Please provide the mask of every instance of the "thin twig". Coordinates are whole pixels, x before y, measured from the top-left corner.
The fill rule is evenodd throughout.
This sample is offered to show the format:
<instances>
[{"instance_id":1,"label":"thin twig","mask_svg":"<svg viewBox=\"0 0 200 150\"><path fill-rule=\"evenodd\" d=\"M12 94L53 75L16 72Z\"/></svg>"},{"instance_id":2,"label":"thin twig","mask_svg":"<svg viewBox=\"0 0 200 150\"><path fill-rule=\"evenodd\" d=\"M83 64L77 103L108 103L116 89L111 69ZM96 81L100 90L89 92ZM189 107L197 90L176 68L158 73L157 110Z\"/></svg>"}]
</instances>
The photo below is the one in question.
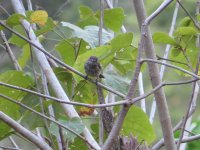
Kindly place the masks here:
<instances>
[{"instance_id":1,"label":"thin twig","mask_svg":"<svg viewBox=\"0 0 200 150\"><path fill-rule=\"evenodd\" d=\"M4 150L23 150L19 148L17 148L8 147L2 146L0 145L0 148Z\"/></svg>"},{"instance_id":2,"label":"thin twig","mask_svg":"<svg viewBox=\"0 0 200 150\"><path fill-rule=\"evenodd\" d=\"M95 104L97 105L83 103L77 102L67 102L61 99L54 97L50 97L52 96L42 94L28 89L12 85L6 83L0 82L0 85L16 89L22 91L30 93L47 99L53 100L59 103L63 103L71 105L82 106L90 108L97 108L108 107L130 103L132 104L144 98L145 98L150 95L154 92L155 92L157 88L156 87L150 91L145 94L141 95L138 97L130 99L126 99L116 102L105 104ZM162 86L171 85L175 85L188 84L196 81L200 79L193 79L191 80L186 81L172 82L164 82L163 81ZM132 102L127 102L130 101Z\"/></svg>"},{"instance_id":3,"label":"thin twig","mask_svg":"<svg viewBox=\"0 0 200 150\"><path fill-rule=\"evenodd\" d=\"M172 2L174 1L172 0L166 0L156 9L157 10L153 12L150 16L145 19L145 23L143 24L150 24L151 21L158 15Z\"/></svg>"},{"instance_id":4,"label":"thin twig","mask_svg":"<svg viewBox=\"0 0 200 150\"><path fill-rule=\"evenodd\" d=\"M200 30L200 26L198 22L194 19L193 18L187 10L179 0L176 0L184 11L191 20L197 29Z\"/></svg>"},{"instance_id":5,"label":"thin twig","mask_svg":"<svg viewBox=\"0 0 200 150\"><path fill-rule=\"evenodd\" d=\"M148 62L153 62L159 64L165 65L165 66L173 68L183 72L192 76L198 79L200 79L200 77L199 76L195 74L180 67L170 64L161 62L156 60L150 59L143 59L142 58L141 63Z\"/></svg>"},{"instance_id":6,"label":"thin twig","mask_svg":"<svg viewBox=\"0 0 200 150\"><path fill-rule=\"evenodd\" d=\"M174 62L175 63L184 65L188 67L191 67L186 63L185 63L178 61L170 59L159 57L161 56L156 55L158 60L165 60L170 62Z\"/></svg>"},{"instance_id":7,"label":"thin twig","mask_svg":"<svg viewBox=\"0 0 200 150\"><path fill-rule=\"evenodd\" d=\"M1 31L1 36L6 46L6 49L11 60L14 65L14 66L16 70L20 70L21 72L22 69L18 63L18 62L13 53L9 44L3 31Z\"/></svg>"}]
</instances>

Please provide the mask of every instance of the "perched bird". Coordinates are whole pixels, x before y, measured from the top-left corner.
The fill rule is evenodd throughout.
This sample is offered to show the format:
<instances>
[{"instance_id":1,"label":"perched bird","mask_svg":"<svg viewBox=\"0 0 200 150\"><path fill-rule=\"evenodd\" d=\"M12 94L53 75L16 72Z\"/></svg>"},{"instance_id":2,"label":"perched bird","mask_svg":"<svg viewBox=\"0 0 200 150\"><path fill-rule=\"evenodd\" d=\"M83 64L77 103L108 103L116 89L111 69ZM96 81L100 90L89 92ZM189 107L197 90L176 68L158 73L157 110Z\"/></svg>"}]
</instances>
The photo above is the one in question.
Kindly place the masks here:
<instances>
[{"instance_id":1,"label":"perched bird","mask_svg":"<svg viewBox=\"0 0 200 150\"><path fill-rule=\"evenodd\" d=\"M100 64L97 57L95 56L90 56L90 57L86 62L84 66L85 72L87 75L88 76L93 77L97 77L97 79L100 78L104 78L104 75L103 77L102 72Z\"/></svg>"}]
</instances>

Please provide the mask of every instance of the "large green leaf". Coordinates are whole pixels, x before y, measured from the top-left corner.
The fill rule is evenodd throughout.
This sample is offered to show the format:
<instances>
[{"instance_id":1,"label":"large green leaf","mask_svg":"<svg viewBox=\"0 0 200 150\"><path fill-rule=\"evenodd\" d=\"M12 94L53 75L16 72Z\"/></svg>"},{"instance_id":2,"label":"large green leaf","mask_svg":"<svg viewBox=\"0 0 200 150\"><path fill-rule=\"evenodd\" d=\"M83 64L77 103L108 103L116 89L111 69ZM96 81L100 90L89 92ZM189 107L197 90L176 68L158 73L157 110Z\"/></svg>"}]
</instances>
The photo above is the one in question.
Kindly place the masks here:
<instances>
[{"instance_id":1,"label":"large green leaf","mask_svg":"<svg viewBox=\"0 0 200 150\"><path fill-rule=\"evenodd\" d=\"M93 48L98 46L99 45L98 42L99 37L98 39L98 37L99 27L95 26L87 26L83 28L85 29L82 29L79 27L70 23L66 22L61 22L62 24L62 26L70 28L72 31L73 29L72 36L73 37L77 37L82 39L88 43L89 43L89 45ZM103 30L102 39L102 44L105 44L106 43L111 39L112 35L105 30Z\"/></svg>"},{"instance_id":2,"label":"large green leaf","mask_svg":"<svg viewBox=\"0 0 200 150\"><path fill-rule=\"evenodd\" d=\"M137 137L139 141L143 140L150 144L155 140L156 136L153 128L149 121L148 117L140 108L136 106L132 106L128 112L124 122L123 125L122 133L128 136L131 134L132 134Z\"/></svg>"},{"instance_id":3,"label":"large green leaf","mask_svg":"<svg viewBox=\"0 0 200 150\"><path fill-rule=\"evenodd\" d=\"M115 8L111 9L105 9L104 12L104 20L105 26L116 32L118 32L120 29L122 25L125 18L125 16L123 8Z\"/></svg>"},{"instance_id":4,"label":"large green leaf","mask_svg":"<svg viewBox=\"0 0 200 150\"><path fill-rule=\"evenodd\" d=\"M158 43L167 44L176 45L176 41L171 37L167 34L166 33L158 32L153 35L153 39L154 43Z\"/></svg>"},{"instance_id":5,"label":"large green leaf","mask_svg":"<svg viewBox=\"0 0 200 150\"><path fill-rule=\"evenodd\" d=\"M133 33L123 33L125 34L120 34L116 36L116 37L112 39L110 43L111 43L112 48L116 50L121 50L119 49L125 48L131 45L133 38Z\"/></svg>"},{"instance_id":6,"label":"large green leaf","mask_svg":"<svg viewBox=\"0 0 200 150\"><path fill-rule=\"evenodd\" d=\"M85 19L93 15L93 13L94 13L92 9L86 6L80 6L79 9L80 18L83 19Z\"/></svg>"},{"instance_id":7,"label":"large green leaf","mask_svg":"<svg viewBox=\"0 0 200 150\"><path fill-rule=\"evenodd\" d=\"M92 9L86 6L80 6L79 11L80 19L77 24L78 24L78 26L82 27L82 28L86 26L93 25L98 25L98 19L96 18L94 13Z\"/></svg>"},{"instance_id":8,"label":"large green leaf","mask_svg":"<svg viewBox=\"0 0 200 150\"><path fill-rule=\"evenodd\" d=\"M9 71L0 75L0 81L6 83L18 86L25 88L30 88L32 85L33 87L33 81L31 77L27 75L23 72L17 71ZM16 120L20 118L19 106L5 99L0 97L0 110L11 117L11 118L16 119ZM19 90L8 88L9 87L0 86L0 93L5 95L16 100L20 101L27 93L23 92ZM10 129L8 126L1 121L0 122L0 138L1 138L8 134L8 132Z\"/></svg>"},{"instance_id":9,"label":"large green leaf","mask_svg":"<svg viewBox=\"0 0 200 150\"><path fill-rule=\"evenodd\" d=\"M75 61L76 54L74 46L66 39L63 40L57 44L55 48L60 54L60 55L66 64L71 65L73 65Z\"/></svg>"},{"instance_id":10,"label":"large green leaf","mask_svg":"<svg viewBox=\"0 0 200 150\"><path fill-rule=\"evenodd\" d=\"M83 131L85 127L82 123L80 119L78 118L74 118L69 121L63 120L59 120L60 123L72 130L78 134L81 134ZM71 132L65 129L63 129L63 132L64 140L67 140L73 142L74 140L77 136ZM58 127L55 123L51 123L50 126L50 132L57 137L59 137L59 129Z\"/></svg>"},{"instance_id":11,"label":"large green leaf","mask_svg":"<svg viewBox=\"0 0 200 150\"><path fill-rule=\"evenodd\" d=\"M122 25L125 18L125 16L123 8L114 8L112 9L105 9L104 12L104 22L105 26L109 28L115 32L118 32L120 29ZM100 12L99 10L96 14L97 18L100 19Z\"/></svg>"}]
</instances>

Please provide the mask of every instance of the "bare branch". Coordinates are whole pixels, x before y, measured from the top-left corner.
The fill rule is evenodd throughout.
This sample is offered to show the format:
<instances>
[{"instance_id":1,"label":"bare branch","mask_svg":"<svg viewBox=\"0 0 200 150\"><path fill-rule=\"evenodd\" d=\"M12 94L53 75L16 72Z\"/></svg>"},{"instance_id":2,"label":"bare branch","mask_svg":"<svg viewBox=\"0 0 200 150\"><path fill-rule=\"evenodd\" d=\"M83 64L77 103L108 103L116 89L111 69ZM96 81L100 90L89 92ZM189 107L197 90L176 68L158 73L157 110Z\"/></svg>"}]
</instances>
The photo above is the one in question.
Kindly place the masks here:
<instances>
[{"instance_id":1,"label":"bare branch","mask_svg":"<svg viewBox=\"0 0 200 150\"><path fill-rule=\"evenodd\" d=\"M181 142L181 143L185 143L188 142L186 143L191 142L197 140L199 140L200 138L200 134L196 135L188 137L184 137ZM160 147L153 147L152 150L158 150L163 146L165 145L163 141L159 146ZM178 143L179 139L175 139L175 142Z\"/></svg>"},{"instance_id":2,"label":"bare branch","mask_svg":"<svg viewBox=\"0 0 200 150\"><path fill-rule=\"evenodd\" d=\"M199 76L195 74L180 67L170 64L161 62L156 60L150 59L143 59L142 58L141 63L146 62L153 62L159 64L165 65L165 66L173 68L183 72L192 76L198 79L200 79L200 77Z\"/></svg>"},{"instance_id":3,"label":"bare branch","mask_svg":"<svg viewBox=\"0 0 200 150\"><path fill-rule=\"evenodd\" d=\"M168 108L166 100L165 94L162 88L158 89L154 94L156 101L158 112L159 117L162 129L162 131L167 150L174 150L176 149L176 145L175 145L171 122ZM149 59L156 60L156 54L155 52L151 33L148 25L156 15L157 17L158 13L156 13L147 18L146 17L146 13L144 7L144 2L140 0L133 0L139 25L141 29L141 32L144 38L144 48L146 56ZM150 75L152 86L155 87L161 83L161 78L160 80L158 65L153 63L148 63L149 77ZM167 7L169 3L164 4L166 5L160 5L162 6L160 10L158 12L162 11Z\"/></svg>"},{"instance_id":4,"label":"bare branch","mask_svg":"<svg viewBox=\"0 0 200 150\"><path fill-rule=\"evenodd\" d=\"M143 24L150 24L153 19L158 15L172 2L174 1L172 0L166 0L157 8L158 9L154 11L150 16L145 19L145 23Z\"/></svg>"}]
</instances>

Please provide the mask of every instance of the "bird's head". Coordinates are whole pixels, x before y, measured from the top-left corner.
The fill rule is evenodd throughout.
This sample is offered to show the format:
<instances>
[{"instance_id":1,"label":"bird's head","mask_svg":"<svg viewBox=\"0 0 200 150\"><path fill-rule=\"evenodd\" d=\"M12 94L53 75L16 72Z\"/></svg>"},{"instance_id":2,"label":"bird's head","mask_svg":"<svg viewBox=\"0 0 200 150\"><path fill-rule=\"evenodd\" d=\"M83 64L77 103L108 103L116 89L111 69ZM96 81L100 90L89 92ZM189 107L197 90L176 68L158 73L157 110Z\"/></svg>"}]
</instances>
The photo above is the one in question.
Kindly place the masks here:
<instances>
[{"instance_id":1,"label":"bird's head","mask_svg":"<svg viewBox=\"0 0 200 150\"><path fill-rule=\"evenodd\" d=\"M89 60L92 62L98 62L98 58L95 56L90 56Z\"/></svg>"}]
</instances>

